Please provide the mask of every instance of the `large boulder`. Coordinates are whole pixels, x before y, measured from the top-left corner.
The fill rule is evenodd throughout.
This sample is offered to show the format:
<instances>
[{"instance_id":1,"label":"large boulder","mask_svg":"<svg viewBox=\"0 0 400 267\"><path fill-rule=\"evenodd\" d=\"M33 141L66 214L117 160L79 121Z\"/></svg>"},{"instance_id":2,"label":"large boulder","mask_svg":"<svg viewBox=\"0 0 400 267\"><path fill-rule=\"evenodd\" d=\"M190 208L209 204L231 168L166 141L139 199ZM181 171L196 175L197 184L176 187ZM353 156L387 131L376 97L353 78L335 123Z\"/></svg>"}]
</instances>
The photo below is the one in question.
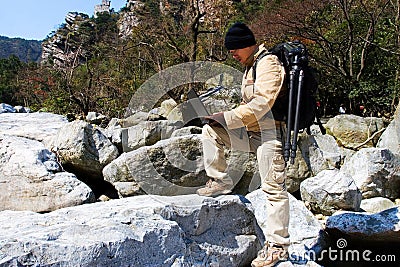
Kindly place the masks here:
<instances>
[{"instance_id":1,"label":"large boulder","mask_svg":"<svg viewBox=\"0 0 400 267\"><path fill-rule=\"evenodd\" d=\"M46 214L27 212L6 211L0 212L0 237L1 243L0 266L79 266L83 267L96 266L118 267L123 266L159 267L210 266L249 266L251 260L255 258L260 245L254 216L249 205L238 196L225 196L217 198L206 198L195 195L169 197L151 196L147 195L62 209Z\"/></svg>"},{"instance_id":2,"label":"large boulder","mask_svg":"<svg viewBox=\"0 0 400 267\"><path fill-rule=\"evenodd\" d=\"M76 120L65 125L58 131L56 136L52 140L51 145L51 149L56 152L65 169L75 174L81 179L86 181L95 180L102 180L102 169L113 160L119 156L119 151L103 133L99 128L81 120Z\"/></svg>"},{"instance_id":3,"label":"large boulder","mask_svg":"<svg viewBox=\"0 0 400 267\"><path fill-rule=\"evenodd\" d=\"M327 234L325 233L321 224L305 206L303 202L298 200L289 193L290 216L289 225L289 231L291 244L289 248L290 259L294 261L302 261L315 260L315 255L317 255L328 246L329 240ZM245 196L251 203L254 208L254 213L258 223L262 230L265 236L266 231L269 226L266 213L265 213L267 202L267 194L260 189Z\"/></svg>"},{"instance_id":4,"label":"large boulder","mask_svg":"<svg viewBox=\"0 0 400 267\"><path fill-rule=\"evenodd\" d=\"M4 103L0 103L0 114L5 113L15 113L16 111L14 107L8 104Z\"/></svg>"},{"instance_id":5,"label":"large boulder","mask_svg":"<svg viewBox=\"0 0 400 267\"><path fill-rule=\"evenodd\" d=\"M360 117L355 115L349 114L342 114L344 115L339 115L332 118L327 122L326 126L328 133L332 134L340 145L347 148L356 149L363 147L374 147L377 143L379 139L380 135L376 134L371 140L365 143L365 141L384 128L384 123L381 118L369 117Z\"/></svg>"},{"instance_id":6,"label":"large boulder","mask_svg":"<svg viewBox=\"0 0 400 267\"><path fill-rule=\"evenodd\" d=\"M46 212L66 207L80 205L86 203L95 201L93 193L89 187L77 179L75 175L62 171L61 167L58 163L55 154L46 149L41 142L20 137L10 136L1 136L0 141L0 210L29 210L37 212Z\"/></svg>"},{"instance_id":7,"label":"large boulder","mask_svg":"<svg viewBox=\"0 0 400 267\"><path fill-rule=\"evenodd\" d=\"M373 197L375 198L363 199L361 202L360 208L364 211L367 212L371 213L375 213L395 207L395 203L390 200L386 198L380 197Z\"/></svg>"},{"instance_id":8,"label":"large boulder","mask_svg":"<svg viewBox=\"0 0 400 267\"><path fill-rule=\"evenodd\" d=\"M338 145L333 136L327 134L323 135L305 135L303 134L300 139L298 143L300 147L301 153L313 175L315 175L324 170L328 169L332 169L339 168L342 160L342 156Z\"/></svg>"},{"instance_id":9,"label":"large boulder","mask_svg":"<svg viewBox=\"0 0 400 267\"><path fill-rule=\"evenodd\" d=\"M286 169L287 175L286 185L288 192L294 193L300 189L301 182L310 177L324 170L339 167L342 159L342 157L337 144L333 137L328 135L309 135L304 133L299 135L298 148L294 164L288 164ZM241 181L234 180L237 185L234 190L235 193L246 194L252 191L260 186L260 180L257 161L254 153L249 154L244 152L240 152L227 150L226 155L229 162L229 169L233 175L236 173L242 174Z\"/></svg>"},{"instance_id":10,"label":"large boulder","mask_svg":"<svg viewBox=\"0 0 400 267\"><path fill-rule=\"evenodd\" d=\"M398 155L393 154L390 150L382 148L364 148L356 153L342 166L341 171L347 173L352 176L357 186L362 193L364 199L375 197L385 197L394 200L400 196L400 159Z\"/></svg>"},{"instance_id":11,"label":"large boulder","mask_svg":"<svg viewBox=\"0 0 400 267\"><path fill-rule=\"evenodd\" d=\"M396 154L400 154L400 105L396 111L394 118L388 126L386 130L381 135L377 145L378 148L386 148L390 150L394 153Z\"/></svg>"},{"instance_id":12,"label":"large boulder","mask_svg":"<svg viewBox=\"0 0 400 267\"><path fill-rule=\"evenodd\" d=\"M125 197L138 194L144 191L149 194L171 195L186 194L194 193L198 187L204 185L207 180L204 170L202 152L201 137L198 135L189 135L162 140L151 146L145 146L130 152L124 153L114 160L104 168L103 173L104 179L115 186L121 195Z\"/></svg>"},{"instance_id":13,"label":"large boulder","mask_svg":"<svg viewBox=\"0 0 400 267\"><path fill-rule=\"evenodd\" d=\"M17 136L24 137L42 142L46 145L57 133L59 129L68 123L67 118L61 115L54 114L50 113L40 112L42 113L37 112L35 113L0 113L0 134L12 135Z\"/></svg>"},{"instance_id":14,"label":"large boulder","mask_svg":"<svg viewBox=\"0 0 400 267\"><path fill-rule=\"evenodd\" d=\"M145 193L166 195L189 194L194 193L200 187L204 186L209 178L205 174L202 153L202 137L198 134L191 134L190 129L198 129L191 127L186 127L190 132L184 132L184 128L171 138L162 140L151 146L145 146L135 150L123 154L104 168L103 173L104 179L114 185L114 186L122 197L132 196ZM227 149L226 153L228 166L227 170L228 174L233 180L235 186L232 192L244 195L254 190L260 186L260 178L258 174L257 161L254 154L245 153L238 151L231 151Z\"/></svg>"},{"instance_id":15,"label":"large boulder","mask_svg":"<svg viewBox=\"0 0 400 267\"><path fill-rule=\"evenodd\" d=\"M287 164L287 176L288 178L286 184L289 192L295 192L299 190L301 182L308 178L316 175L323 170L330 169L339 168L342 161L342 156L337 143L334 138L330 135L315 134L309 135L305 133L300 133L298 141L298 147L294 164Z\"/></svg>"},{"instance_id":16,"label":"large boulder","mask_svg":"<svg viewBox=\"0 0 400 267\"><path fill-rule=\"evenodd\" d=\"M161 120L159 121L144 121L137 124L137 125L126 128L122 131L122 148L124 152L132 151L144 146L148 146L152 145L161 140L170 138L173 132L178 129L182 127L182 122L176 122L172 123L166 120Z\"/></svg>"},{"instance_id":17,"label":"large boulder","mask_svg":"<svg viewBox=\"0 0 400 267\"><path fill-rule=\"evenodd\" d=\"M351 176L336 169L334 170L326 170L321 172L314 177L307 179L300 184L300 191L302 199L311 209L312 211L326 215L330 215L339 210L344 210L359 211L362 195Z\"/></svg>"},{"instance_id":18,"label":"large boulder","mask_svg":"<svg viewBox=\"0 0 400 267\"><path fill-rule=\"evenodd\" d=\"M377 213L371 214L350 212L342 213L329 217L326 223L326 230L334 234L341 235L345 235L363 242L378 242L376 241L385 242L400 242L400 207L394 207Z\"/></svg>"}]
</instances>

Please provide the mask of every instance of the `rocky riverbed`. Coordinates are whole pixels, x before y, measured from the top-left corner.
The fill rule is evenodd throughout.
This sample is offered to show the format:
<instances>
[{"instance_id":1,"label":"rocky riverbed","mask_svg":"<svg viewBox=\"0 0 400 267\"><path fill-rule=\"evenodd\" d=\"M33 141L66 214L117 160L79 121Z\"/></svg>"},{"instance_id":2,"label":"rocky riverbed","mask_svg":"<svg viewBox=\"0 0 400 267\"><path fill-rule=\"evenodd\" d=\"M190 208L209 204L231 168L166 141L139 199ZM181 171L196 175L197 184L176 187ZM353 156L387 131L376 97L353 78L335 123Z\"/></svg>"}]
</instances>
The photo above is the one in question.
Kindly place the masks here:
<instances>
[{"instance_id":1,"label":"rocky riverbed","mask_svg":"<svg viewBox=\"0 0 400 267\"><path fill-rule=\"evenodd\" d=\"M124 120L112 119L105 126L100 115L91 113L85 120L68 121L64 116L48 113L20 113L13 107L2 104L0 116L0 212L0 266L244 266L248 266L265 239L263 232L268 226L264 212L266 194L260 188L256 161L253 155L228 151L230 173L237 178L233 194L214 198L199 197L193 192L207 181L202 160L200 127L185 127L177 120L164 115L149 121L147 115L138 113ZM400 191L399 112L389 124L378 118L367 118L350 115L340 115L330 119L325 124L329 134L322 135L317 128L312 128L312 135L301 134L295 164L288 167L288 187L290 194L290 261L278 264L285 266L399 266L400 221L399 206Z\"/></svg>"}]
</instances>

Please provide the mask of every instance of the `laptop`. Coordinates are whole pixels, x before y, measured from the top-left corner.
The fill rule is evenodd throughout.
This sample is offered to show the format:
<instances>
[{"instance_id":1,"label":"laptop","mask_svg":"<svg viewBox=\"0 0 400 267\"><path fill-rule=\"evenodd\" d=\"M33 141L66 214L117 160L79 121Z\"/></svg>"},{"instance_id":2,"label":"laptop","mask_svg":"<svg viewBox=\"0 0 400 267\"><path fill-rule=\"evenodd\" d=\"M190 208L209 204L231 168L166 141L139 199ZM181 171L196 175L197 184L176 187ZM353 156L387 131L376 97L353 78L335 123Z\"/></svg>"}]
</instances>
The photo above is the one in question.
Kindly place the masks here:
<instances>
[{"instance_id":1,"label":"laptop","mask_svg":"<svg viewBox=\"0 0 400 267\"><path fill-rule=\"evenodd\" d=\"M208 119L203 118L212 114L208 111L198 95L192 88L188 93L187 95L188 99L183 105L184 105L183 113L183 120L185 125L189 124L190 123L198 124L200 123L202 127L203 125L208 123Z\"/></svg>"}]
</instances>

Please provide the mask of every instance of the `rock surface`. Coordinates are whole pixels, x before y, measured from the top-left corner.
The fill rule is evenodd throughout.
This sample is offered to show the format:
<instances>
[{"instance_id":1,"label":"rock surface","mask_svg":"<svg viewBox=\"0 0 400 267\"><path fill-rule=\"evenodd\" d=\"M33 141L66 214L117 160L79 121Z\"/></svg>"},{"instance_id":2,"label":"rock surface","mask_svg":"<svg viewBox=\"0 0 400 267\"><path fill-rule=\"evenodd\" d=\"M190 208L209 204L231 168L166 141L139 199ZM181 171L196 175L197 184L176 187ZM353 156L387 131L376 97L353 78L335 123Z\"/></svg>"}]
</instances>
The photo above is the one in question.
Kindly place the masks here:
<instances>
[{"instance_id":1,"label":"rock surface","mask_svg":"<svg viewBox=\"0 0 400 267\"><path fill-rule=\"evenodd\" d=\"M0 113L0 134L12 135L17 136L24 137L47 143L52 137L56 135L59 129L69 122L64 116L50 113L40 112L36 113Z\"/></svg>"},{"instance_id":2,"label":"rock surface","mask_svg":"<svg viewBox=\"0 0 400 267\"><path fill-rule=\"evenodd\" d=\"M290 259L294 262L306 262L313 259L309 256L316 255L328 246L328 237L324 231L321 224L305 206L304 203L298 200L289 194L290 213L289 230L291 244L289 248ZM249 199L254 209L254 213L258 223L262 230L265 237L266 230L268 227L267 214L265 214L267 194L260 189L245 196Z\"/></svg>"},{"instance_id":3,"label":"rock surface","mask_svg":"<svg viewBox=\"0 0 400 267\"><path fill-rule=\"evenodd\" d=\"M106 166L103 170L104 179L112 184L117 183L124 183L134 189L140 186L144 192L151 194L168 195L189 194L194 193L197 188L204 185L208 179L205 176L202 158L201 147L201 139L197 134L167 139L169 140L163 140L152 146L142 147L136 150L123 154ZM119 192L122 196L130 196L123 193L130 192L134 195L138 192L126 190Z\"/></svg>"},{"instance_id":4,"label":"rock surface","mask_svg":"<svg viewBox=\"0 0 400 267\"><path fill-rule=\"evenodd\" d=\"M372 147L376 145L379 139L380 135L378 134L371 140L363 145L362 144L376 132L377 132L384 128L384 124L382 119L373 117L369 117L365 118L350 114L345 114L336 116L328 121L326 125L328 132L332 134L340 145L348 148L357 149L361 146L362 147Z\"/></svg>"},{"instance_id":5,"label":"rock surface","mask_svg":"<svg viewBox=\"0 0 400 267\"><path fill-rule=\"evenodd\" d=\"M94 202L94 196L92 190L85 184L78 180L74 174L62 171L61 167L58 163L55 155L44 147L41 142L20 137L10 136L0 136L0 210L29 210L39 212L46 212L55 210L66 207L79 205L90 202Z\"/></svg>"},{"instance_id":6,"label":"rock surface","mask_svg":"<svg viewBox=\"0 0 400 267\"><path fill-rule=\"evenodd\" d=\"M360 207L363 211L371 213L376 213L395 207L395 203L390 200L386 198L380 197L376 197L368 199L362 199Z\"/></svg>"},{"instance_id":7,"label":"rock surface","mask_svg":"<svg viewBox=\"0 0 400 267\"><path fill-rule=\"evenodd\" d=\"M123 140L123 151L126 152L132 151L144 146L148 146L153 145L159 141L163 139L167 139L171 137L172 133L176 130L182 127L182 123L171 123L165 120L161 120L159 121L145 121L141 122L137 125L126 128L122 135L125 140Z\"/></svg>"},{"instance_id":8,"label":"rock surface","mask_svg":"<svg viewBox=\"0 0 400 267\"><path fill-rule=\"evenodd\" d=\"M358 211L359 209L362 197L360 192L351 176L338 170L326 170L319 173L315 177L307 179L301 184L300 189L302 199L314 212L329 215L333 214L336 210L349 210Z\"/></svg>"},{"instance_id":9,"label":"rock surface","mask_svg":"<svg viewBox=\"0 0 400 267\"><path fill-rule=\"evenodd\" d=\"M31 212L6 211L0 212L0 248L0 266L105 266L109 267L134 266L148 267L153 266L183 266L247 266L255 256L260 245L257 235L254 216L246 203L237 196L227 196L216 198L205 198L193 195L170 197L158 197L149 195L61 209L47 214L39 214Z\"/></svg>"},{"instance_id":10,"label":"rock surface","mask_svg":"<svg viewBox=\"0 0 400 267\"><path fill-rule=\"evenodd\" d=\"M400 109L397 109L394 116L393 120L390 123L387 128L382 134L378 142L377 147L380 148L386 148L390 150L394 153L396 154L400 154Z\"/></svg>"},{"instance_id":11,"label":"rock surface","mask_svg":"<svg viewBox=\"0 0 400 267\"><path fill-rule=\"evenodd\" d=\"M11 136L2 136L0 150L1 186L3 206L15 210L31 210L43 213L0 211L0 252L0 266L220 266L248 266L264 239L263 231L269 226L265 216L265 193L257 189L260 184L256 158L252 155L225 150L229 164L228 171L236 184L233 193L242 195L204 198L191 194L208 179L205 175L202 156L200 128L186 127L173 132L169 130L165 140L155 139L154 144L143 142L138 149L122 154L122 132L130 127L145 129L159 137L167 122L153 121L147 114L139 113L125 120L111 119L107 130L80 120L69 124L65 119L52 129L51 122L39 120L35 116L20 117L13 112L13 121L9 120L10 128L21 129L33 139ZM336 235L361 239L375 229L377 233L366 238L371 244L377 240L399 243L395 211L375 214L354 213L344 216L336 213L328 218L329 228L323 228L326 217L320 214L314 216L306 207L317 213L329 215L339 210L358 210L361 193L358 186L363 190L364 203L369 202L368 196L392 196L385 203L398 198L399 156L388 148L364 148L357 152L338 145L333 137L313 131L313 135L301 136L295 164L288 168L288 188L298 196L299 187L304 203L290 196L290 221L289 230L291 237L290 260L277 266L320 266L311 259L328 248ZM174 195L174 197L136 196L150 194ZM93 194L103 202L81 205L94 200ZM95 179L89 184L82 170ZM124 199L107 201L112 197L129 197ZM385 230L384 224L394 226ZM114 194L105 194L109 188ZM70 173L63 171L68 168L74 172Z\"/></svg>"},{"instance_id":12,"label":"rock surface","mask_svg":"<svg viewBox=\"0 0 400 267\"><path fill-rule=\"evenodd\" d=\"M375 197L385 197L394 200L400 196L400 157L392 153L390 150L382 148L364 148L356 153L342 166L341 171L350 174L358 187L362 193L364 199Z\"/></svg>"},{"instance_id":13,"label":"rock surface","mask_svg":"<svg viewBox=\"0 0 400 267\"><path fill-rule=\"evenodd\" d=\"M373 214L353 213L349 212L343 213L329 217L326 224L327 231L349 236L355 239L361 240L364 242L370 241L375 242L379 241L390 242L400 242L400 207L396 207L377 213Z\"/></svg>"},{"instance_id":14,"label":"rock surface","mask_svg":"<svg viewBox=\"0 0 400 267\"><path fill-rule=\"evenodd\" d=\"M102 169L113 160L119 156L119 151L103 133L101 129L84 121L77 120L64 125L57 133L52 140L51 145L51 149L56 152L61 162L65 168L81 177L85 180L102 180Z\"/></svg>"}]
</instances>

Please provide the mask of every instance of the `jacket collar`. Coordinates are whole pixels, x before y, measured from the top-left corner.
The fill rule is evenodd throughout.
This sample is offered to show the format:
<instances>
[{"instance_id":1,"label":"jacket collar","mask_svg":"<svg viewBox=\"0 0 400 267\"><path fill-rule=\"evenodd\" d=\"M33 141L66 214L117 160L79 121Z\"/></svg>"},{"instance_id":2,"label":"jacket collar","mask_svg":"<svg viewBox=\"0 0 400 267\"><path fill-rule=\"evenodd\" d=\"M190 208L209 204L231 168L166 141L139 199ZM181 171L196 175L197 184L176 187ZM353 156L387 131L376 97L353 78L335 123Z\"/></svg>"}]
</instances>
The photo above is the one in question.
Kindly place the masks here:
<instances>
[{"instance_id":1,"label":"jacket collar","mask_svg":"<svg viewBox=\"0 0 400 267\"><path fill-rule=\"evenodd\" d=\"M254 51L252 55L250 56L245 64L247 67L251 67L254 63L257 58L264 52L267 51L267 50L264 45L265 44L260 44Z\"/></svg>"},{"instance_id":2,"label":"jacket collar","mask_svg":"<svg viewBox=\"0 0 400 267\"><path fill-rule=\"evenodd\" d=\"M252 61L254 61L263 53L267 51L267 49L266 49L264 44L260 44L258 48L255 52L254 56L254 60Z\"/></svg>"}]
</instances>

